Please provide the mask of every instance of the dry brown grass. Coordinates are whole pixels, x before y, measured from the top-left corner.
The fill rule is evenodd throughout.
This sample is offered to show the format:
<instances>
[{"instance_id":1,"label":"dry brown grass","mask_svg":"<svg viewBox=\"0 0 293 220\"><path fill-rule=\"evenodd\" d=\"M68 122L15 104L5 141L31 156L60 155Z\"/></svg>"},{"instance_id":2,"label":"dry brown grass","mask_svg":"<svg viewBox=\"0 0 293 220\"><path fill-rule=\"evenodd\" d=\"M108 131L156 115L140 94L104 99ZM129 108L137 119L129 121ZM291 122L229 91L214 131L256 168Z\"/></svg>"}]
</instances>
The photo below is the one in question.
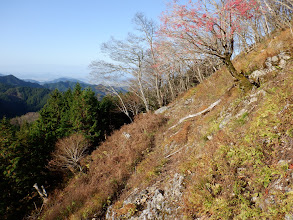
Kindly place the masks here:
<instances>
[{"instance_id":1,"label":"dry brown grass","mask_svg":"<svg viewBox=\"0 0 293 220\"><path fill-rule=\"evenodd\" d=\"M289 114L289 107L283 111L282 110L288 103L292 103L292 94L293 90L292 83L292 63L289 63L284 71L271 78L263 86L268 93L264 98L258 98L253 111L244 123L240 123L236 120L231 122L226 128L215 132L211 141L207 141L201 149L197 147L185 160L181 165L180 169L186 174L186 184L187 188L184 197L184 202L185 212L187 216L199 217L208 217L214 219L260 219L264 218L273 219L280 219L284 218L284 213L288 213L292 208L292 196L281 192L277 192L272 188L273 182L279 178L283 181L282 175L286 175L292 171L277 166L278 161L283 160L287 160L292 155L284 145L286 141L282 141L282 137L286 136L287 141L293 137L288 138L288 133L293 134L289 127L292 126L292 116L290 119L285 114ZM201 122L195 122L202 126L218 109L201 118ZM229 103L236 102L237 93L232 92ZM234 114L241 110L247 102L243 102L240 109L235 106L232 108ZM275 201L274 204L266 204L265 200L274 197ZM258 195L258 203L254 204L251 199L254 195ZM260 210L259 206L260 204L266 206ZM242 169L241 175L238 169ZM276 114L281 111L283 114ZM195 141L199 140L194 136ZM286 129L281 128L285 125Z\"/></svg>"},{"instance_id":2,"label":"dry brown grass","mask_svg":"<svg viewBox=\"0 0 293 220\"><path fill-rule=\"evenodd\" d=\"M188 135L190 130L191 124L191 123L192 122L188 121L186 122L185 122L177 133L171 137L170 136L170 140L175 142L177 144L181 144L181 145L185 144L188 140Z\"/></svg>"},{"instance_id":3,"label":"dry brown grass","mask_svg":"<svg viewBox=\"0 0 293 220\"><path fill-rule=\"evenodd\" d=\"M10 119L11 124L18 126L20 126L20 127L26 123L32 123L38 119L40 115L39 114L38 112L30 112L26 113L26 114L19 117L12 118L11 121Z\"/></svg>"},{"instance_id":4,"label":"dry brown grass","mask_svg":"<svg viewBox=\"0 0 293 220\"><path fill-rule=\"evenodd\" d=\"M248 195L243 201L249 202L254 191L245 184L258 178L260 182L254 185L259 192L265 194L262 180L263 176L253 173L251 164L259 162L264 166L271 165L277 162L268 159L272 150L271 146L261 148L263 157L256 162L257 156L252 156L244 166L250 171L250 179L246 180L238 176L236 171L239 165L231 163L227 155L232 155L237 163L244 163L246 159L245 150L253 151L255 146L262 146L264 133L258 134L258 124L252 125L251 119L261 116L257 113L249 115L249 120L240 125L235 122L223 129L219 129L221 112L228 111L228 107L233 106L232 113L239 111L243 107L237 105L243 101L243 95L239 89L231 86L235 82L224 67L202 83L179 98L176 104L166 111L170 118L166 126L164 117L149 114L140 115L133 124L124 126L121 130L117 131L86 160L89 170L87 174L78 176L71 180L63 191L56 192L45 212L46 219L55 219L59 216L72 219L80 219L92 217L94 212L99 218L104 212L106 206L116 201L114 207L120 215L128 215L135 212L135 205L131 204L123 207L123 200L137 187L141 189L154 183L163 182L169 177L171 173L181 171L185 176L184 208L187 217L206 216L212 216L219 219L230 219L231 210L241 211L240 200L235 199L235 189L247 190ZM280 33L275 33L272 39L263 42L253 51L247 55L239 55L234 61L237 69L248 73L263 66L266 58L277 54L281 51L292 51L292 35L287 30ZM168 129L176 124L182 117L199 112L207 107L221 97L222 102L207 114L188 120L173 129ZM279 84L272 83L268 88L280 87L281 83L286 81L280 91L286 91L284 97L289 97L287 89L292 83L292 76L285 79L278 77L274 78ZM293 136L291 127L283 126L283 133L290 131ZM183 149L170 158L166 158L167 154ZM263 105L262 113L267 107L260 98L258 105ZM192 103L185 106L184 102L188 99L194 99ZM239 159L233 150L240 148ZM276 99L280 99L282 94L276 93ZM204 137L208 135L212 135L212 141ZM237 203L238 207L231 205L229 201ZM287 115L287 120L292 124L292 119ZM285 100L277 104L286 105ZM126 138L125 133L130 134L130 138ZM273 116L269 114L264 120ZM293 70L291 65L289 72ZM264 126L262 132L266 132ZM271 142L277 146L277 142ZM263 171L259 168L258 172Z\"/></svg>"},{"instance_id":5,"label":"dry brown grass","mask_svg":"<svg viewBox=\"0 0 293 220\"><path fill-rule=\"evenodd\" d=\"M268 38L264 38L262 42L257 45L249 54L242 53L235 58L233 62L237 70L249 74L255 70L264 68L264 64L266 59L273 56L277 55L281 52L288 52L292 54L293 50L292 44L293 40L293 36L289 29L284 30L279 30L275 32Z\"/></svg>"},{"instance_id":6,"label":"dry brown grass","mask_svg":"<svg viewBox=\"0 0 293 220\"><path fill-rule=\"evenodd\" d=\"M93 152L90 158L89 170L87 174L77 176L71 180L66 188L61 193L57 192L50 199L47 210L44 214L45 219L54 219L63 218L82 219L93 215L102 216L105 211L103 207L115 199L124 188L129 178L134 171L136 165L140 163L146 153L151 151L154 146L154 136L157 131L166 121L163 117L150 114L145 114L137 117L134 123L124 126L121 130L117 131L102 144L97 150ZM129 133L129 138L124 135Z\"/></svg>"}]
</instances>

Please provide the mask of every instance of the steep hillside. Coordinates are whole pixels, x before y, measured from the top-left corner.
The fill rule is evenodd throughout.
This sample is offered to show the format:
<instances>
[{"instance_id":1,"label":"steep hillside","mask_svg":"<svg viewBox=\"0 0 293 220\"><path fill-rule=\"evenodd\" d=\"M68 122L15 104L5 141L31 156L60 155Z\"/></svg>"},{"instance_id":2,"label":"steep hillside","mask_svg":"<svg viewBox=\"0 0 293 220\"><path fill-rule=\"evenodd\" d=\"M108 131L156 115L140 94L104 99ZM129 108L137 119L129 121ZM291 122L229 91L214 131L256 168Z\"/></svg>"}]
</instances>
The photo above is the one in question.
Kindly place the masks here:
<instances>
[{"instance_id":1,"label":"steep hillside","mask_svg":"<svg viewBox=\"0 0 293 220\"><path fill-rule=\"evenodd\" d=\"M34 112L39 110L43 107L47 100L51 91L48 89L42 88L20 87L2 83L0 83L0 119L4 116L9 117L9 118L22 115L28 112Z\"/></svg>"},{"instance_id":2,"label":"steep hillside","mask_svg":"<svg viewBox=\"0 0 293 220\"><path fill-rule=\"evenodd\" d=\"M246 73L248 77L260 83L260 87L245 93L237 87L227 70L223 68L168 106L158 110L153 114L142 114L131 124L123 127L109 138L95 151L83 161L83 166L87 168L87 172L77 175L68 182L66 187L50 195L42 214L42 219L293 219L293 58L292 35L289 29L274 35L257 46L248 54L239 55L234 61L236 67Z\"/></svg>"}]
</instances>

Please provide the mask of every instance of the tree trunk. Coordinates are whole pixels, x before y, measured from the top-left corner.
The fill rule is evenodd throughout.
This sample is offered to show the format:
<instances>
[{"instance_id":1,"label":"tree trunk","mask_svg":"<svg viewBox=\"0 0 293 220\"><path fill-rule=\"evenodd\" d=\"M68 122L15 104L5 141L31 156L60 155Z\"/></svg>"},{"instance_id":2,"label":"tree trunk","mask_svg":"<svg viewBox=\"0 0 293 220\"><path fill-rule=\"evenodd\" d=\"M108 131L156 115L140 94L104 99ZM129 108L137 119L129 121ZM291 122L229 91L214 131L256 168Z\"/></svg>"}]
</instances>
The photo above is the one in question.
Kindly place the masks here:
<instances>
[{"instance_id":1,"label":"tree trunk","mask_svg":"<svg viewBox=\"0 0 293 220\"><path fill-rule=\"evenodd\" d=\"M44 187L42 186L41 185L42 190L39 188L37 183L36 182L33 186L37 191L40 196L43 200L44 203L47 203L48 199L47 193Z\"/></svg>"},{"instance_id":2,"label":"tree trunk","mask_svg":"<svg viewBox=\"0 0 293 220\"><path fill-rule=\"evenodd\" d=\"M148 102L145 95L142 84L141 74L139 71L138 75L139 74L137 78L138 82L141 95L141 97L146 109L146 112L149 112L150 111Z\"/></svg>"},{"instance_id":3,"label":"tree trunk","mask_svg":"<svg viewBox=\"0 0 293 220\"><path fill-rule=\"evenodd\" d=\"M251 88L252 90L253 84L248 80L249 79L245 77L243 73L238 73L233 64L229 56L224 59L224 62L228 70L233 77L238 81L239 81L240 88L244 90L245 92L250 90Z\"/></svg>"},{"instance_id":4,"label":"tree trunk","mask_svg":"<svg viewBox=\"0 0 293 220\"><path fill-rule=\"evenodd\" d=\"M112 90L113 93L118 97L120 101L122 106L120 107L118 103L118 108L130 119L131 123L133 122L132 118L130 116L127 108L122 98L116 90L110 85L108 85Z\"/></svg>"},{"instance_id":5,"label":"tree trunk","mask_svg":"<svg viewBox=\"0 0 293 220\"><path fill-rule=\"evenodd\" d=\"M154 73L156 74L155 77L155 82L156 92L157 100L160 108L161 106L162 108L163 103L162 105L161 95L160 88L159 83L160 85L159 81L159 77L158 73Z\"/></svg>"},{"instance_id":6,"label":"tree trunk","mask_svg":"<svg viewBox=\"0 0 293 220\"><path fill-rule=\"evenodd\" d=\"M168 77L168 83L171 94L171 96L172 102L175 98L175 96L173 88L172 83L169 76Z\"/></svg>"}]
</instances>

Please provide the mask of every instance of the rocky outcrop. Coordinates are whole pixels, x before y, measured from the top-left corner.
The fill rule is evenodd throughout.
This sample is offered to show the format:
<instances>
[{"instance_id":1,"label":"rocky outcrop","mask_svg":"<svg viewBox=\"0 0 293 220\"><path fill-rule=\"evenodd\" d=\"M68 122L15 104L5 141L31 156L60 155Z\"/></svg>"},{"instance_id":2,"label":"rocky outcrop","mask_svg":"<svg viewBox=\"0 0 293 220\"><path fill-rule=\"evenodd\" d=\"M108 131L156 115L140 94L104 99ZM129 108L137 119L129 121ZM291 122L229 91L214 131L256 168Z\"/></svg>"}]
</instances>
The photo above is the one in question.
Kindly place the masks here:
<instances>
[{"instance_id":1,"label":"rocky outcrop","mask_svg":"<svg viewBox=\"0 0 293 220\"><path fill-rule=\"evenodd\" d=\"M236 120L240 118L245 114L247 114L253 111L256 106L258 101L267 94L266 93L264 90L260 90L256 92L253 92L249 95L245 97L243 101L238 104L238 106L234 107L233 108L234 103L231 103L231 104L228 108L223 110L221 113L222 117L221 116L221 121L219 125L219 128L222 129L231 121ZM237 110L239 111L235 111L235 109Z\"/></svg>"},{"instance_id":2,"label":"rocky outcrop","mask_svg":"<svg viewBox=\"0 0 293 220\"><path fill-rule=\"evenodd\" d=\"M106 219L116 220L119 219L145 220L152 219L181 219L184 217L179 213L182 213L180 205L181 200L182 196L183 184L184 177L176 172L174 175L163 188L159 187L159 182L153 185L142 190L140 190L137 188L133 191L123 203L122 207L118 208L111 206L107 209Z\"/></svg>"},{"instance_id":3,"label":"rocky outcrop","mask_svg":"<svg viewBox=\"0 0 293 220\"><path fill-rule=\"evenodd\" d=\"M267 58L265 62L265 67L264 69L256 70L249 75L249 78L255 82L263 82L264 79L267 74L278 69L278 68L281 69L285 68L287 61L291 58L286 52L282 52L276 56L270 57Z\"/></svg>"},{"instance_id":4,"label":"rocky outcrop","mask_svg":"<svg viewBox=\"0 0 293 220\"><path fill-rule=\"evenodd\" d=\"M153 113L157 114L161 114L165 112L168 108L167 106L164 106L158 109Z\"/></svg>"}]
</instances>

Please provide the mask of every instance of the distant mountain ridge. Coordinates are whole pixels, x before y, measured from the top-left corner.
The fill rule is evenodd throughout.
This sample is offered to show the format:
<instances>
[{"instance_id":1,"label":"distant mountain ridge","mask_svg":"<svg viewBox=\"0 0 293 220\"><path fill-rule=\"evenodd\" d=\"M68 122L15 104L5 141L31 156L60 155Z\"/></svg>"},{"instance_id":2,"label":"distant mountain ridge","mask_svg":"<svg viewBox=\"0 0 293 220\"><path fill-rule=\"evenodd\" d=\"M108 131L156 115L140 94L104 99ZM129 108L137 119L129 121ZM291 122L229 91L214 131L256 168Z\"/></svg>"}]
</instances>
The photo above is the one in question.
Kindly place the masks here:
<instances>
[{"instance_id":1,"label":"distant mountain ridge","mask_svg":"<svg viewBox=\"0 0 293 220\"><path fill-rule=\"evenodd\" d=\"M26 82L36 83L41 85L41 82L37 81L38 80L28 79L21 79Z\"/></svg>"},{"instance_id":2,"label":"distant mountain ridge","mask_svg":"<svg viewBox=\"0 0 293 220\"><path fill-rule=\"evenodd\" d=\"M16 77L12 75L2 75L4 76L0 76L0 82L8 85L24 87L39 88L43 88L43 86L41 86L41 85L37 83L27 82Z\"/></svg>"},{"instance_id":3,"label":"distant mountain ridge","mask_svg":"<svg viewBox=\"0 0 293 220\"><path fill-rule=\"evenodd\" d=\"M101 84L97 85L92 85L73 78L60 78L49 82L42 85L40 85L38 81L32 80L22 80L12 75L6 75L0 74L0 119L4 116L8 117L12 117L19 116L25 114L29 112L39 111L45 104L52 90L58 89L59 91L64 92L70 89L74 89L78 82L83 89L89 88L96 93L97 97L101 99L108 94L112 94L111 88L107 86ZM115 90L119 92L128 92L124 87L115 87Z\"/></svg>"},{"instance_id":4,"label":"distant mountain ridge","mask_svg":"<svg viewBox=\"0 0 293 220\"><path fill-rule=\"evenodd\" d=\"M60 91L64 92L68 90L68 89L72 89L77 85L75 84L79 83L83 89L90 87L92 90L99 93L99 91L95 91L95 86L93 85L88 84L78 80L74 81L75 80L69 81L70 80L60 81L56 81L59 79L52 81L48 83L43 84L43 87L47 88L52 90L57 89Z\"/></svg>"},{"instance_id":5,"label":"distant mountain ridge","mask_svg":"<svg viewBox=\"0 0 293 220\"><path fill-rule=\"evenodd\" d=\"M46 88L52 90L58 89L59 91L64 92L68 90L69 89L74 89L74 88L78 82L79 83L83 89L89 88L93 90L99 98L100 99L107 95L108 94L112 94L112 90L109 86L105 86L101 84L97 85L86 83L78 79L63 77L53 80L45 82L40 82L36 80L30 79L23 80L18 78L13 75L3 75L3 73L0 77L0 83L6 84L11 86L20 87L41 88ZM113 87L117 92L121 92L124 93L128 90L124 87Z\"/></svg>"},{"instance_id":6,"label":"distant mountain ridge","mask_svg":"<svg viewBox=\"0 0 293 220\"><path fill-rule=\"evenodd\" d=\"M68 82L73 82L78 83L76 82L81 83L83 83L88 84L83 81L78 79L67 77L60 77L62 78L58 78L53 80L42 82L40 82L41 85L46 84L56 83L61 82L66 82L70 81Z\"/></svg>"},{"instance_id":7,"label":"distant mountain ridge","mask_svg":"<svg viewBox=\"0 0 293 220\"><path fill-rule=\"evenodd\" d=\"M47 88L52 90L57 89L62 92L64 92L68 90L69 89L74 89L74 88L78 82L82 88L82 89L86 89L89 88L96 93L96 94L100 99L108 94L112 94L112 90L109 86L105 86L101 84L97 85L88 84L80 81L59 81L61 82L51 83L47 83L43 84L43 87ZM123 87L114 87L116 91L121 92L127 92L127 89Z\"/></svg>"}]
</instances>

